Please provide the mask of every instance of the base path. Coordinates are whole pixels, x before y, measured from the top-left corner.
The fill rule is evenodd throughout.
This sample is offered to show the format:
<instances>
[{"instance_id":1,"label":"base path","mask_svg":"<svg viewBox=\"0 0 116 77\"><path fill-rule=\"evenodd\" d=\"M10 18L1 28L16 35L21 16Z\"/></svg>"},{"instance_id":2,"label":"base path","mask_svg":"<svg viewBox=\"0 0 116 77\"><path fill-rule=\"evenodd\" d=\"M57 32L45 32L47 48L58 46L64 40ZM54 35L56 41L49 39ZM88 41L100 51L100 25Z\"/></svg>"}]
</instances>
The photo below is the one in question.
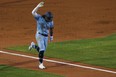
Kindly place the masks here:
<instances>
[{"instance_id":1,"label":"base path","mask_svg":"<svg viewBox=\"0 0 116 77\"><path fill-rule=\"evenodd\" d=\"M75 63L60 61L52 60L48 59L44 59L45 64L44 62L45 66L46 64L47 69L41 70L44 71L57 74L63 75L67 77L89 77L87 76L92 77L116 77L116 72L115 72L116 70L111 70L113 71L109 70L103 69L96 67L91 66L87 66ZM34 56L27 54L29 55L25 54L23 56L23 53L16 53L12 52L0 51L0 64L5 64L17 67L26 68L28 69L39 70L38 67L38 57L34 57Z\"/></svg>"}]
</instances>

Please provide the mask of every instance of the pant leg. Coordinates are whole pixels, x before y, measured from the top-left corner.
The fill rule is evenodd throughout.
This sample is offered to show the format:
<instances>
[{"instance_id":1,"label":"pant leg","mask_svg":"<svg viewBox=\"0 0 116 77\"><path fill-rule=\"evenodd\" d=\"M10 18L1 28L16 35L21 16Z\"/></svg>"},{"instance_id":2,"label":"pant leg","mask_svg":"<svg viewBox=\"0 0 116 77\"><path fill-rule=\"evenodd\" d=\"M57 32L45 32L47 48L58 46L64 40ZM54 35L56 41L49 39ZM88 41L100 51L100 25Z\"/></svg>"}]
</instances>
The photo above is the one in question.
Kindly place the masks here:
<instances>
[{"instance_id":1,"label":"pant leg","mask_svg":"<svg viewBox=\"0 0 116 77\"><path fill-rule=\"evenodd\" d=\"M39 48L39 54L38 55L40 64L41 63L43 63L44 53L45 52L47 47L48 37L43 36L39 34L36 34L36 38Z\"/></svg>"},{"instance_id":2,"label":"pant leg","mask_svg":"<svg viewBox=\"0 0 116 77\"><path fill-rule=\"evenodd\" d=\"M39 47L39 51L46 51L48 39L48 37L46 37L40 34L36 33L36 40L38 44Z\"/></svg>"},{"instance_id":3,"label":"pant leg","mask_svg":"<svg viewBox=\"0 0 116 77\"><path fill-rule=\"evenodd\" d=\"M44 43L45 49L46 51L48 44L48 37L45 37L44 39Z\"/></svg>"}]
</instances>

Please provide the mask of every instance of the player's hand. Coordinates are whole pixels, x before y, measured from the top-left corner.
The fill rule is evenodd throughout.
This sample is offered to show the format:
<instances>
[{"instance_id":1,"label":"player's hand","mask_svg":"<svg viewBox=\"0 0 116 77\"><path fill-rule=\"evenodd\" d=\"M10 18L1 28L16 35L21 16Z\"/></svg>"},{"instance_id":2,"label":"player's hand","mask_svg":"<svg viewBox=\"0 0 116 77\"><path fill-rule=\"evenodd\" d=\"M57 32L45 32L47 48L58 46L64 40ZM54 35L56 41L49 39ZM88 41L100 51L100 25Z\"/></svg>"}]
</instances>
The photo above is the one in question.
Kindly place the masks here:
<instances>
[{"instance_id":1,"label":"player's hand","mask_svg":"<svg viewBox=\"0 0 116 77\"><path fill-rule=\"evenodd\" d=\"M50 42L54 41L53 40L53 36L50 36Z\"/></svg>"},{"instance_id":2,"label":"player's hand","mask_svg":"<svg viewBox=\"0 0 116 77\"><path fill-rule=\"evenodd\" d=\"M40 2L37 6L39 7L43 7L44 6L44 2Z\"/></svg>"}]
</instances>

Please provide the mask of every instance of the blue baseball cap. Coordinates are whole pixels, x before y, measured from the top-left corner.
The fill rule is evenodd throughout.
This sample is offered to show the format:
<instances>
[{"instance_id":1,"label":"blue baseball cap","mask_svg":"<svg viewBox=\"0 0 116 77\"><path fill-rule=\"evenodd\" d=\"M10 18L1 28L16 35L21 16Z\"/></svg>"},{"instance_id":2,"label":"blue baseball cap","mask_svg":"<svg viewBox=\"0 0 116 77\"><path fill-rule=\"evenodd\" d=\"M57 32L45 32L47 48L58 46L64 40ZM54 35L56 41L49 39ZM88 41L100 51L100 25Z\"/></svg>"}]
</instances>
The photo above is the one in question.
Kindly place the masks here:
<instances>
[{"instance_id":1,"label":"blue baseball cap","mask_svg":"<svg viewBox=\"0 0 116 77\"><path fill-rule=\"evenodd\" d=\"M44 19L48 22L51 22L53 19L53 14L50 12L46 12L45 15L46 18Z\"/></svg>"},{"instance_id":2,"label":"blue baseball cap","mask_svg":"<svg viewBox=\"0 0 116 77\"><path fill-rule=\"evenodd\" d=\"M46 11L45 16L49 18L53 18L53 14L51 12L47 12Z\"/></svg>"}]
</instances>

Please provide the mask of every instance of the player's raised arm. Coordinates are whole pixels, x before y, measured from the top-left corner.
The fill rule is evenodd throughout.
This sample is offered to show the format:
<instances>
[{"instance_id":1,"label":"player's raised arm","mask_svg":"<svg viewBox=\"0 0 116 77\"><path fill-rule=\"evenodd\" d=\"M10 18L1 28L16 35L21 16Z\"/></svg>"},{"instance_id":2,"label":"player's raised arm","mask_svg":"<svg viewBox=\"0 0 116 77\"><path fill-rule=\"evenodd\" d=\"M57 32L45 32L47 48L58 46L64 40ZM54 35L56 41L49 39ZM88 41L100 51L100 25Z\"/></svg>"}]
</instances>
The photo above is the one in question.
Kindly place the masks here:
<instances>
[{"instance_id":1,"label":"player's raised arm","mask_svg":"<svg viewBox=\"0 0 116 77\"><path fill-rule=\"evenodd\" d=\"M44 3L45 2L41 2L33 9L32 14L35 18L38 14L37 13L37 12L40 7L43 7Z\"/></svg>"}]
</instances>

